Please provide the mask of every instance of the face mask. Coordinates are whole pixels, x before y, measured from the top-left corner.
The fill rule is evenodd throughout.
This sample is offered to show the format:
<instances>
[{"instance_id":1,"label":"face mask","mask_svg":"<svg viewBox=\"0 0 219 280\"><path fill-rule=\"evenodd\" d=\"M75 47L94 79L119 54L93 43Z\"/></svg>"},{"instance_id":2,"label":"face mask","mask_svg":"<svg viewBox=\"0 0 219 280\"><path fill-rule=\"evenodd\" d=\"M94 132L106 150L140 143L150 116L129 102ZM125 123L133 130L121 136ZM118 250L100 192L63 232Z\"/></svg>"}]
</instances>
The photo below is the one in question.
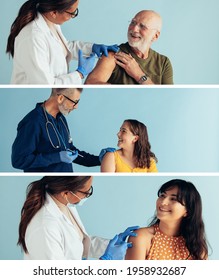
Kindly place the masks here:
<instances>
[{"instance_id":1,"label":"face mask","mask_svg":"<svg viewBox=\"0 0 219 280\"><path fill-rule=\"evenodd\" d=\"M73 205L82 206L85 202L85 200L86 202L88 198L84 198L82 199L76 204Z\"/></svg>"},{"instance_id":2,"label":"face mask","mask_svg":"<svg viewBox=\"0 0 219 280\"><path fill-rule=\"evenodd\" d=\"M68 200L67 195L66 198L65 198L67 202L67 205L65 206L72 208L73 206L74 208L76 204L70 203Z\"/></svg>"},{"instance_id":3,"label":"face mask","mask_svg":"<svg viewBox=\"0 0 219 280\"><path fill-rule=\"evenodd\" d=\"M71 192L73 195L77 197L80 201L78 203L74 203L74 204L69 202L67 196L66 197L67 203L68 201L67 206L71 208L72 207L78 206L82 206L88 198L86 198L86 197L82 199L76 195L72 192Z\"/></svg>"},{"instance_id":4,"label":"face mask","mask_svg":"<svg viewBox=\"0 0 219 280\"><path fill-rule=\"evenodd\" d=\"M70 208L73 208L77 205L75 204L69 203L68 202L66 206Z\"/></svg>"}]
</instances>

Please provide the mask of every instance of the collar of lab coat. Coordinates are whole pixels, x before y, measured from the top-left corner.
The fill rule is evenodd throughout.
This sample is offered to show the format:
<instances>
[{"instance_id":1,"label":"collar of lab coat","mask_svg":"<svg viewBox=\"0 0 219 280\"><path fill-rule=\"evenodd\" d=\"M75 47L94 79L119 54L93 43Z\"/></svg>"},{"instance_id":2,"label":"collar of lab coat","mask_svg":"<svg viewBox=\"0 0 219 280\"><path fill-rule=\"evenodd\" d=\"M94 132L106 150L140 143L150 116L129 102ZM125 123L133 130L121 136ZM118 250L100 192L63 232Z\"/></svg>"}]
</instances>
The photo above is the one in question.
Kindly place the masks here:
<instances>
[{"instance_id":1,"label":"collar of lab coat","mask_svg":"<svg viewBox=\"0 0 219 280\"><path fill-rule=\"evenodd\" d=\"M52 198L47 192L46 195L46 199L45 206L52 216L57 217L61 217L65 219L67 223L71 224L72 225L71 221L62 213L55 202ZM77 222L81 229L85 235L88 235L84 227L80 218L77 210L76 207L71 207L73 208L69 208L70 211Z\"/></svg>"},{"instance_id":2,"label":"collar of lab coat","mask_svg":"<svg viewBox=\"0 0 219 280\"><path fill-rule=\"evenodd\" d=\"M35 17L35 22L38 28L44 33L49 33L54 39L58 41L58 40L54 34L51 31L44 18L41 13L38 12L37 15L36 19ZM64 43L66 48L68 52L68 60L70 60L72 59L72 55L70 50L69 49L66 39L63 35L61 29L60 25L56 24L55 25L56 29L63 42Z\"/></svg>"}]
</instances>

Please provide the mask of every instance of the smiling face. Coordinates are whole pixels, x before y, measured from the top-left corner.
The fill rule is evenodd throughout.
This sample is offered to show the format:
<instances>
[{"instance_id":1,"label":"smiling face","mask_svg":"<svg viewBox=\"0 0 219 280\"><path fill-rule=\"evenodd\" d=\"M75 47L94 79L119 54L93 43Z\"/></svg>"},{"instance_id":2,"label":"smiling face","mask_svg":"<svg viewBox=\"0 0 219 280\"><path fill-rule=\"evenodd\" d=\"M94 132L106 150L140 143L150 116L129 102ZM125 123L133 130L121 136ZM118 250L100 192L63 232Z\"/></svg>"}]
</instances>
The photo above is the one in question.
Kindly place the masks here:
<instances>
[{"instance_id":1,"label":"smiling face","mask_svg":"<svg viewBox=\"0 0 219 280\"><path fill-rule=\"evenodd\" d=\"M131 131L127 122L124 122L121 127L118 133L117 134L118 138L118 142L117 146L120 148L125 148L134 147L135 143L138 139L138 136L133 134Z\"/></svg>"},{"instance_id":2,"label":"smiling face","mask_svg":"<svg viewBox=\"0 0 219 280\"><path fill-rule=\"evenodd\" d=\"M186 207L179 202L177 197L178 195L178 187L177 186L165 191L166 192L160 194L159 198L157 200L156 204L157 218L162 221L178 221L180 222L183 218L187 216L187 211Z\"/></svg>"},{"instance_id":3,"label":"smiling face","mask_svg":"<svg viewBox=\"0 0 219 280\"><path fill-rule=\"evenodd\" d=\"M160 34L161 24L161 19L159 15L152 11L143 11L139 13L132 19L128 29L128 41L130 46L134 48L135 48L143 53L147 51L153 41L157 40Z\"/></svg>"}]
</instances>

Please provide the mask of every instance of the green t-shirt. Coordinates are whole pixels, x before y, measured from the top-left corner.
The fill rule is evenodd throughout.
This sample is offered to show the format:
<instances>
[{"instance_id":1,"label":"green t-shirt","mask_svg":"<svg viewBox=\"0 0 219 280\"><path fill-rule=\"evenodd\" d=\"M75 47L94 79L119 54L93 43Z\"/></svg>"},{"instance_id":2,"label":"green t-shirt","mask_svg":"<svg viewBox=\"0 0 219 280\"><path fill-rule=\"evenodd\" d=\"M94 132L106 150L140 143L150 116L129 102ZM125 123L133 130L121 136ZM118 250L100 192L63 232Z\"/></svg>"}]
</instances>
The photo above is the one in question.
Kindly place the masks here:
<instances>
[{"instance_id":1,"label":"green t-shirt","mask_svg":"<svg viewBox=\"0 0 219 280\"><path fill-rule=\"evenodd\" d=\"M133 52L128 43L125 43L120 45L120 50L124 52L129 54L129 52L138 63L144 73L151 79L154 84L173 84L173 71L172 66L170 61L167 56L162 55L151 49L149 50L149 54L147 59L142 59L140 58ZM127 74L123 68L117 65L116 66L108 82L112 84L138 84L134 79Z\"/></svg>"}]
</instances>

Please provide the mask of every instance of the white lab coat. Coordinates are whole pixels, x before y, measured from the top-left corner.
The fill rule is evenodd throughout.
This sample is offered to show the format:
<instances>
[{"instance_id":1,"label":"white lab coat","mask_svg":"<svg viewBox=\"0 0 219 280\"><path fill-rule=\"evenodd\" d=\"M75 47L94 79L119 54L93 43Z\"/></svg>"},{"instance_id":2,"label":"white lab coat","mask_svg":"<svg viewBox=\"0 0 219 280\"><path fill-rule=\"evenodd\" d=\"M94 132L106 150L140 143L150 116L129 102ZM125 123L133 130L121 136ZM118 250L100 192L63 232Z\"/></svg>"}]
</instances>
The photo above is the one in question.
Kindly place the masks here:
<instances>
[{"instance_id":1,"label":"white lab coat","mask_svg":"<svg viewBox=\"0 0 219 280\"><path fill-rule=\"evenodd\" d=\"M92 51L92 43L86 43L78 41L67 41L63 35L60 26L56 24L56 28L60 36L68 51L67 59L64 54L63 47L57 38L51 31L42 15L39 12L37 18L25 26L20 32L15 39L13 64L13 68L11 82L13 84L81 84L82 82L81 78L78 72L76 71L69 73L69 62L73 59L78 59L78 50L81 49L85 55L89 55Z\"/></svg>"},{"instance_id":2,"label":"white lab coat","mask_svg":"<svg viewBox=\"0 0 219 280\"><path fill-rule=\"evenodd\" d=\"M79 260L83 258L98 258L103 255L108 244L109 240L97 237L89 237L80 219L76 207L70 208L71 213L77 221L83 232L84 236L83 243L81 240L78 232L74 225L70 221L60 210L52 198L47 193L46 198L46 203L35 215L32 219L27 228L25 236L25 242L29 253L24 255L24 259L29 260Z\"/></svg>"}]
</instances>

